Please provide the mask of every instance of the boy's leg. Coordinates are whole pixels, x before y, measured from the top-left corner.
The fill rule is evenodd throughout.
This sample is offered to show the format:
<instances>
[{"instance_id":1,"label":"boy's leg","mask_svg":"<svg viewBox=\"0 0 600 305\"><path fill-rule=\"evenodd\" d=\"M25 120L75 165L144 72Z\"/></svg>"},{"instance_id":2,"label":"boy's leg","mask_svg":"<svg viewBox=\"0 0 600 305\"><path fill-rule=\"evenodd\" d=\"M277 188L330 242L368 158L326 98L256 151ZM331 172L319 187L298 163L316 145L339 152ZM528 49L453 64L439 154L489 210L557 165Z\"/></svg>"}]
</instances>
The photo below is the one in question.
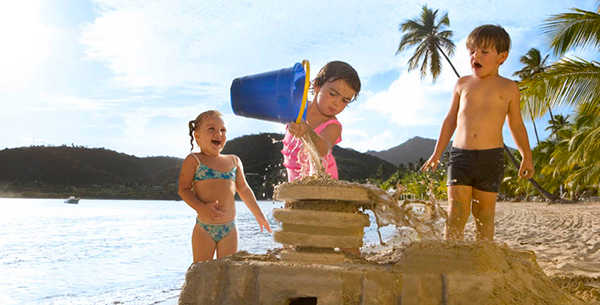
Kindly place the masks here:
<instances>
[{"instance_id":1,"label":"boy's leg","mask_svg":"<svg viewBox=\"0 0 600 305\"><path fill-rule=\"evenodd\" d=\"M453 241L462 240L464 235L464 229L470 213L471 201L473 193L473 189L472 186L462 185L450 185L448 188L448 216L445 227L445 240Z\"/></svg>"},{"instance_id":2,"label":"boy's leg","mask_svg":"<svg viewBox=\"0 0 600 305\"><path fill-rule=\"evenodd\" d=\"M238 235L237 226L235 226L226 236L217 243L217 258L225 257L234 253L237 252L238 246Z\"/></svg>"},{"instance_id":3,"label":"boy's leg","mask_svg":"<svg viewBox=\"0 0 600 305\"><path fill-rule=\"evenodd\" d=\"M216 243L214 241L210 236L203 228L196 224L194 227L192 235L192 241L193 259L194 263L202 261L207 261L213 259L216 247Z\"/></svg>"},{"instance_id":4,"label":"boy's leg","mask_svg":"<svg viewBox=\"0 0 600 305\"><path fill-rule=\"evenodd\" d=\"M498 194L499 193L483 191L473 188L473 198L472 211L476 227L476 240L493 240L495 227L494 223L496 199Z\"/></svg>"}]
</instances>

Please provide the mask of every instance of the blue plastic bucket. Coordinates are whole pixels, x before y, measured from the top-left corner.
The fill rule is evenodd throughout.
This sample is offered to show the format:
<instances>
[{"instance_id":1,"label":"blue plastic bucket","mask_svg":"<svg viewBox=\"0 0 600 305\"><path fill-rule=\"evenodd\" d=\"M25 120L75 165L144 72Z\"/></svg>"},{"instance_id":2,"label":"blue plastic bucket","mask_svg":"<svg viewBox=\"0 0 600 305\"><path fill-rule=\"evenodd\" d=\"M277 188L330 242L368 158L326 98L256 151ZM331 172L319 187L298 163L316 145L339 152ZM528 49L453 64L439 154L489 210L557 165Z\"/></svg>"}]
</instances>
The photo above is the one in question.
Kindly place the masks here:
<instances>
[{"instance_id":1,"label":"blue plastic bucket","mask_svg":"<svg viewBox=\"0 0 600 305\"><path fill-rule=\"evenodd\" d=\"M252 75L237 78L233 80L230 91L231 95L231 103L233 111L236 115L263 120L283 123L298 122L305 117L306 102L308 87L307 71L309 71L309 64L306 60L302 63L296 63L293 67ZM306 71L302 65L306 63Z\"/></svg>"}]
</instances>

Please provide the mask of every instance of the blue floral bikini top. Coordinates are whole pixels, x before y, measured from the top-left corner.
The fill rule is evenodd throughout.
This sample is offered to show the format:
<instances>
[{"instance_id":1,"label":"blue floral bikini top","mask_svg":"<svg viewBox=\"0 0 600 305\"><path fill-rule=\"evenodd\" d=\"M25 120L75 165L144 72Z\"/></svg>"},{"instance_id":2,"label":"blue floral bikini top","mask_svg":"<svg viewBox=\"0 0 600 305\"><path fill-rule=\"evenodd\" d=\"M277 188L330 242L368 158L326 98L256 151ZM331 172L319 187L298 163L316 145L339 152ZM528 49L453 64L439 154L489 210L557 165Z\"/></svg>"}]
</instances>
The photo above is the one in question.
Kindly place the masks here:
<instances>
[{"instance_id":1,"label":"blue floral bikini top","mask_svg":"<svg viewBox=\"0 0 600 305\"><path fill-rule=\"evenodd\" d=\"M197 181L211 179L225 179L229 180L236 181L236 177L237 167L234 161L234 166L230 171L224 172L218 171L208 167L200 162L198 157L192 153L192 155L198 162L198 166L194 175L194 181Z\"/></svg>"}]
</instances>

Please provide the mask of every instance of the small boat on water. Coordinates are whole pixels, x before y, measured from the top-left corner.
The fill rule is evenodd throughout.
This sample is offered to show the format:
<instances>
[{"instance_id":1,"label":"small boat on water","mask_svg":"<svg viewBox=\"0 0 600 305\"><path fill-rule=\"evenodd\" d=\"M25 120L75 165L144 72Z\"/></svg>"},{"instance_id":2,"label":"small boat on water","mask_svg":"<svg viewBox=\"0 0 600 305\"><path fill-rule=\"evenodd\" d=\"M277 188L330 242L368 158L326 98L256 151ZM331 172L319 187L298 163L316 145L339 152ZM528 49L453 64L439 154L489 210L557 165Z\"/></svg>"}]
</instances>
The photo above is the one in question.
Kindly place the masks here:
<instances>
[{"instance_id":1,"label":"small boat on water","mask_svg":"<svg viewBox=\"0 0 600 305\"><path fill-rule=\"evenodd\" d=\"M64 201L66 203L77 204L79 202L80 198L76 198L75 196L71 196Z\"/></svg>"}]
</instances>

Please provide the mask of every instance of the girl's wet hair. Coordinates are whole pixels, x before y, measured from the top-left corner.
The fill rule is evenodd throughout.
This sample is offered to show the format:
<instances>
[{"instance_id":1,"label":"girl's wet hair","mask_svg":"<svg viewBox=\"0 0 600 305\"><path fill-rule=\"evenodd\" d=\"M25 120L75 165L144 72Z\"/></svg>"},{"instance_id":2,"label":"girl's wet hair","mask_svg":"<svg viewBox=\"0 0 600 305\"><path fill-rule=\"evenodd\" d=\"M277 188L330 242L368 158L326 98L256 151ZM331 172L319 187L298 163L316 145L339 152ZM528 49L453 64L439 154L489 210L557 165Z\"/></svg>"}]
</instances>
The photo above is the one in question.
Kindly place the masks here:
<instances>
[{"instance_id":1,"label":"girl's wet hair","mask_svg":"<svg viewBox=\"0 0 600 305\"><path fill-rule=\"evenodd\" d=\"M508 52L510 48L511 44L511 40L509 34L500 26L488 24L477 27L473 30L467 38L466 45L468 49L475 48L487 48L492 47L496 50L497 54L505 51Z\"/></svg>"},{"instance_id":2,"label":"girl's wet hair","mask_svg":"<svg viewBox=\"0 0 600 305\"><path fill-rule=\"evenodd\" d=\"M316 86L320 87L327 82L333 82L340 79L344 80L355 92L355 94L351 101L353 101L357 98L361 88L361 83L358 74L355 69L346 62L338 61L331 61L324 66L318 73L312 83L313 88Z\"/></svg>"},{"instance_id":3,"label":"girl's wet hair","mask_svg":"<svg viewBox=\"0 0 600 305\"><path fill-rule=\"evenodd\" d=\"M210 110L203 112L194 120L189 121L188 125L189 129L189 135L191 139L190 140L191 147L190 151L194 150L193 149L193 144L194 138L193 134L196 129L200 127L203 121L208 118L214 116L218 116L222 117L222 115L219 111L215 110Z\"/></svg>"}]
</instances>

